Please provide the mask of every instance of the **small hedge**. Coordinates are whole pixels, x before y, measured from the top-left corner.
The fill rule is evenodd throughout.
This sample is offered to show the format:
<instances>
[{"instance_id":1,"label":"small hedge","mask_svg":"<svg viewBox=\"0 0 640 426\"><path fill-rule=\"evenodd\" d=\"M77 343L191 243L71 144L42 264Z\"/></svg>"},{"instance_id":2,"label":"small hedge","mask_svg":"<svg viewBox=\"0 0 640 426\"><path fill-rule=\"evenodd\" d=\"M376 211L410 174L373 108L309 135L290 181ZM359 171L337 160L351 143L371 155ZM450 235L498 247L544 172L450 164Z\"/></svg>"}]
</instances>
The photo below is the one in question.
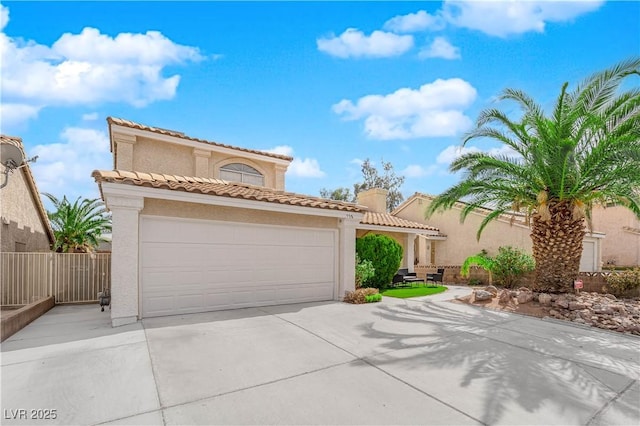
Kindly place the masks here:
<instances>
[{"instance_id":1,"label":"small hedge","mask_svg":"<svg viewBox=\"0 0 640 426\"><path fill-rule=\"evenodd\" d=\"M355 304L362 304L367 303L376 302L382 299L382 295L379 294L379 290L375 288L363 288L355 290L354 292L347 292L343 300L345 302Z\"/></svg>"},{"instance_id":2,"label":"small hedge","mask_svg":"<svg viewBox=\"0 0 640 426\"><path fill-rule=\"evenodd\" d=\"M633 269L628 269L624 271L611 274L610 276L607 276L606 280L608 287L608 289L613 295L620 296L624 295L630 291L640 287L640 268L635 268Z\"/></svg>"},{"instance_id":3,"label":"small hedge","mask_svg":"<svg viewBox=\"0 0 640 426\"><path fill-rule=\"evenodd\" d=\"M375 269L374 275L363 282L363 286L372 287L380 289L391 283L402 262L403 251L402 246L393 239L384 235L370 234L356 240L356 251L359 258L363 261L369 260Z\"/></svg>"}]
</instances>

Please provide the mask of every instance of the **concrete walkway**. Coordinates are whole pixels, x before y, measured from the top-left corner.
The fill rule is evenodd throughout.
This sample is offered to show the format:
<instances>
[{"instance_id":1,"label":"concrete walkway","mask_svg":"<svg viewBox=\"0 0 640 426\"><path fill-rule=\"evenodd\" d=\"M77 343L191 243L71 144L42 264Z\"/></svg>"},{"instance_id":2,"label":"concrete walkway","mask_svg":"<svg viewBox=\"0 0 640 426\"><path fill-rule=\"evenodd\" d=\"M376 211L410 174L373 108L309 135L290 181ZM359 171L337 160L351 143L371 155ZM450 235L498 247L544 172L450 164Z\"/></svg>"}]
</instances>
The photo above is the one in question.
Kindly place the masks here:
<instances>
[{"instance_id":1,"label":"concrete walkway","mask_svg":"<svg viewBox=\"0 0 640 426\"><path fill-rule=\"evenodd\" d=\"M1 356L2 424L441 424L640 425L640 339L633 337L451 303L445 300L469 292L467 288L452 288L446 293L410 301L385 297L382 303L355 306L336 302L291 305L160 318L115 329L109 326L108 312L101 313L97 306L58 306L3 343ZM54 409L56 419L38 420L36 416L51 416Z\"/></svg>"}]
</instances>

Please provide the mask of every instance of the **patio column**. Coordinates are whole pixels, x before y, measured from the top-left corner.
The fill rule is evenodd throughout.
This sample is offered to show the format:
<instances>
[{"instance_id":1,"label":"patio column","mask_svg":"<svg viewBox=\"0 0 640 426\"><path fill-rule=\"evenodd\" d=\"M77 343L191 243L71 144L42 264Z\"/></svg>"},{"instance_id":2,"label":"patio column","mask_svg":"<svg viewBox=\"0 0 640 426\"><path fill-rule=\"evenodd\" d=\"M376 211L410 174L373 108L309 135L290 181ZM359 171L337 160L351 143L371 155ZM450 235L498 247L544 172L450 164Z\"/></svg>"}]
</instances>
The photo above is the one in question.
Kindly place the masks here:
<instances>
[{"instance_id":1,"label":"patio column","mask_svg":"<svg viewBox=\"0 0 640 426\"><path fill-rule=\"evenodd\" d=\"M139 284L138 280L139 262L139 213L144 205L143 197L126 196L105 194L106 204L112 214L112 240L111 273L111 312L112 326L115 327L136 322L138 318L139 296Z\"/></svg>"},{"instance_id":2,"label":"patio column","mask_svg":"<svg viewBox=\"0 0 640 426\"><path fill-rule=\"evenodd\" d=\"M414 263L415 257L414 242L418 234L405 234L404 245L404 250L403 263L410 273L414 272Z\"/></svg>"},{"instance_id":3,"label":"patio column","mask_svg":"<svg viewBox=\"0 0 640 426\"><path fill-rule=\"evenodd\" d=\"M355 262L356 252L355 248L356 236L356 227L363 215L359 214L355 215L348 214L346 218L339 219L339 266L338 291L334 298L336 300L342 300L346 291L355 291Z\"/></svg>"}]
</instances>

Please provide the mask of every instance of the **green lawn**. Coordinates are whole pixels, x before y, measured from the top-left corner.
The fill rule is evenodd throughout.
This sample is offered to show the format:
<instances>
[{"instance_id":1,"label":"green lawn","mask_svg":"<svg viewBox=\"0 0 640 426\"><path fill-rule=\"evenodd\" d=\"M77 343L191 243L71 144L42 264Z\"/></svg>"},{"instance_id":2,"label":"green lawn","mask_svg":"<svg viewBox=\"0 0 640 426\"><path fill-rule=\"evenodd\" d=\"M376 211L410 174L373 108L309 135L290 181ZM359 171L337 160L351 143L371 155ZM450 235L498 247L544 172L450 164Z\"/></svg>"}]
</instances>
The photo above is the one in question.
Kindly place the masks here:
<instances>
[{"instance_id":1,"label":"green lawn","mask_svg":"<svg viewBox=\"0 0 640 426\"><path fill-rule=\"evenodd\" d=\"M444 286L431 287L421 286L416 287L396 288L387 289L381 292L382 295L391 297L400 298L409 298L414 297L425 296L440 293L448 289Z\"/></svg>"}]
</instances>

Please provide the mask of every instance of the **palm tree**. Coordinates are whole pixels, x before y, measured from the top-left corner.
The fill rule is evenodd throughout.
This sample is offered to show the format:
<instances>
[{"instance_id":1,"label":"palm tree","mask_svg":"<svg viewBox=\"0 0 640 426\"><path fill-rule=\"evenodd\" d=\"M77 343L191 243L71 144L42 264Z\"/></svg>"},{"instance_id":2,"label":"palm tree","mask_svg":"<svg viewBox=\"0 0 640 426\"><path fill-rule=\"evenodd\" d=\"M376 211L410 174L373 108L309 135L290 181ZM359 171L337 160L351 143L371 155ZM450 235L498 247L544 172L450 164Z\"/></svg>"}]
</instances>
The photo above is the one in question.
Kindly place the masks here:
<instances>
[{"instance_id":1,"label":"palm tree","mask_svg":"<svg viewBox=\"0 0 640 426\"><path fill-rule=\"evenodd\" d=\"M54 231L55 241L54 251L59 252L84 253L93 251L103 239L102 234L111 231L111 220L103 203L98 199L81 199L79 196L73 204L69 202L65 195L61 201L50 193L43 194L52 202L56 210L55 212L47 212Z\"/></svg>"},{"instance_id":2,"label":"palm tree","mask_svg":"<svg viewBox=\"0 0 640 426\"><path fill-rule=\"evenodd\" d=\"M568 83L564 84L550 114L546 114L534 100L522 91L510 89L504 90L499 99L515 101L523 114L517 121L498 109L490 108L480 112L475 129L464 137L463 146L473 139L486 138L497 140L513 151L513 155L491 155L484 153L469 153L455 160L450 167L451 172L466 171L463 180L435 198L426 213L428 217L438 210L451 208L460 199L467 201L461 213L462 221L471 212L481 207L490 207L494 210L483 220L477 234L478 239L488 223L504 214L523 213L531 225L536 284L541 290L568 291L579 271L582 244L594 205L624 205L640 217L640 90L636 81L629 80L640 75L640 58L632 58L591 76L572 91L567 91Z\"/></svg>"}]
</instances>

